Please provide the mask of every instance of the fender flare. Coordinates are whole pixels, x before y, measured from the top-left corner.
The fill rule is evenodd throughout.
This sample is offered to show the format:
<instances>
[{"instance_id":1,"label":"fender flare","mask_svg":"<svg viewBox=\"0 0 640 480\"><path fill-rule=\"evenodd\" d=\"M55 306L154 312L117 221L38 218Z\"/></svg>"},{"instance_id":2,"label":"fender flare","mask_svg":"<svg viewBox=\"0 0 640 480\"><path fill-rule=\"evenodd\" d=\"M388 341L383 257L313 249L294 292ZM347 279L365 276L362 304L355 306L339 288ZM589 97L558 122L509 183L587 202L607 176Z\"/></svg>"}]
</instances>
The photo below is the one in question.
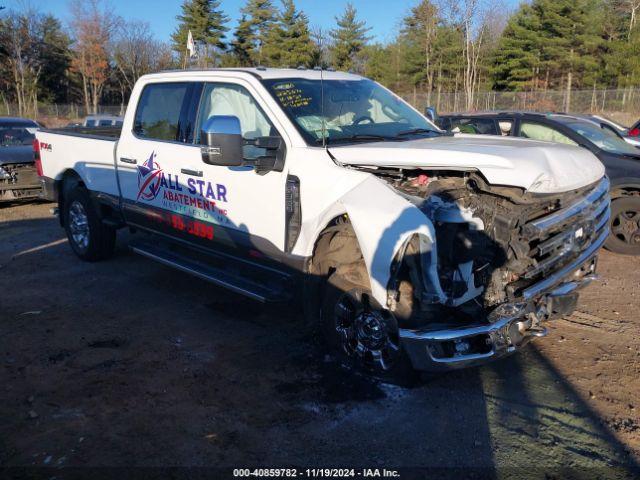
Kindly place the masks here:
<instances>
[{"instance_id":1,"label":"fender flare","mask_svg":"<svg viewBox=\"0 0 640 480\"><path fill-rule=\"evenodd\" d=\"M387 291L392 275L392 267L399 252L403 251L408 241L416 235L420 238L421 254L429 262L425 267L425 273L440 299L444 300L445 296L437 279L437 255L435 230L432 222L418 207L399 194L383 181L376 177L370 176L347 193L338 201L344 208L349 218L359 244L369 276L372 295L383 307L388 304Z\"/></svg>"},{"instance_id":2,"label":"fender flare","mask_svg":"<svg viewBox=\"0 0 640 480\"><path fill-rule=\"evenodd\" d=\"M86 185L86 182L77 171L71 168L68 168L59 174L55 181L57 185L56 191L58 192L58 196L57 200L58 206L58 218L60 226L64 228L64 198L71 187L77 184L82 184Z\"/></svg>"}]
</instances>

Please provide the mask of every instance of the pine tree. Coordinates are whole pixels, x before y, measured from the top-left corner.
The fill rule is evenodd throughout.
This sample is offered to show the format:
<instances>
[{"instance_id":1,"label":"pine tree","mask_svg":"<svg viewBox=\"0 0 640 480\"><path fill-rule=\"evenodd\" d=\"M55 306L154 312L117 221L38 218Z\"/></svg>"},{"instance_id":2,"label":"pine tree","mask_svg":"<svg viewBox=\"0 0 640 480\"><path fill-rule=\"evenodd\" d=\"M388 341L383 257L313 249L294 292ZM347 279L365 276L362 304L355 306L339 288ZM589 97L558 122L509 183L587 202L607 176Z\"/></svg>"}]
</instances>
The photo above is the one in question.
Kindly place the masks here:
<instances>
[{"instance_id":1,"label":"pine tree","mask_svg":"<svg viewBox=\"0 0 640 480\"><path fill-rule=\"evenodd\" d=\"M71 40L64 30L60 21L52 15L45 15L42 19L41 27L42 31L42 47L40 53L42 65L42 78L39 85L40 89L39 98L45 101L51 101L55 103L65 103L69 101L69 71L71 64Z\"/></svg>"},{"instance_id":2,"label":"pine tree","mask_svg":"<svg viewBox=\"0 0 640 480\"><path fill-rule=\"evenodd\" d=\"M363 50L362 54L365 60L365 66L364 75L384 85L392 85L394 79L393 64L390 60L392 53L392 46L385 46L378 43L366 46Z\"/></svg>"},{"instance_id":3,"label":"pine tree","mask_svg":"<svg viewBox=\"0 0 640 480\"><path fill-rule=\"evenodd\" d=\"M341 18L336 17L337 28L329 32L333 42L331 49L332 61L334 67L338 70L349 70L353 69L357 61L357 57L370 39L367 34L371 29L366 26L366 22L357 20L357 12L354 6L349 2Z\"/></svg>"},{"instance_id":4,"label":"pine tree","mask_svg":"<svg viewBox=\"0 0 640 480\"><path fill-rule=\"evenodd\" d=\"M412 8L410 15L403 20L404 26L402 33L407 49L405 63L403 70L410 80L414 88L420 85L429 92L433 89L434 80L436 69L435 48L440 21L436 6L429 0L422 0L419 4Z\"/></svg>"},{"instance_id":5,"label":"pine tree","mask_svg":"<svg viewBox=\"0 0 640 480\"><path fill-rule=\"evenodd\" d=\"M494 56L493 74L495 87L501 90L520 90L537 89L541 85L540 72L542 60L542 53L541 49L542 37L541 19L530 5L524 4L510 19L500 40Z\"/></svg>"},{"instance_id":6,"label":"pine tree","mask_svg":"<svg viewBox=\"0 0 640 480\"><path fill-rule=\"evenodd\" d=\"M184 58L187 44L188 31L191 31L195 42L203 46L204 51L200 53L199 64L206 67L210 62L216 64L217 51L222 51L226 50L225 34L229 29L224 25L230 20L220 8L220 2L216 0L185 0L182 6L182 15L176 16L180 24L172 35L173 49Z\"/></svg>"},{"instance_id":7,"label":"pine tree","mask_svg":"<svg viewBox=\"0 0 640 480\"><path fill-rule=\"evenodd\" d=\"M540 0L533 5L538 8L544 32L542 47L542 58L549 65L549 69L555 71L555 87L566 89L565 109L570 110L571 106L571 90L577 86L582 87L592 85L597 64L596 53L601 41L599 34L598 24L599 0Z\"/></svg>"},{"instance_id":8,"label":"pine tree","mask_svg":"<svg viewBox=\"0 0 640 480\"><path fill-rule=\"evenodd\" d=\"M234 59L234 66L239 66L243 67L252 66L253 62L252 57L254 46L253 42L251 41L252 35L251 22L247 20L246 15L243 14L234 33L234 38L231 44L231 48Z\"/></svg>"},{"instance_id":9,"label":"pine tree","mask_svg":"<svg viewBox=\"0 0 640 480\"><path fill-rule=\"evenodd\" d=\"M535 0L529 5L523 4L519 11L511 18L498 46L493 69L495 85L499 88L518 89L558 88L567 90L567 107L570 107L570 95L573 88L592 85L598 76L598 51L602 43L602 30L599 19L602 13L600 0Z\"/></svg>"},{"instance_id":10,"label":"pine tree","mask_svg":"<svg viewBox=\"0 0 640 480\"><path fill-rule=\"evenodd\" d=\"M263 49L263 54L267 64L272 67L287 67L296 68L300 66L311 66L314 50L314 46L311 40L307 16L301 11L297 10L293 0L282 0L283 8L279 14L275 25L270 31Z\"/></svg>"},{"instance_id":11,"label":"pine tree","mask_svg":"<svg viewBox=\"0 0 640 480\"><path fill-rule=\"evenodd\" d=\"M277 12L271 0L248 0L246 5L240 10L246 23L244 26L247 43L250 47L250 56L251 62L255 65L261 65L263 58L263 46L266 42L269 34L276 20Z\"/></svg>"}]
</instances>

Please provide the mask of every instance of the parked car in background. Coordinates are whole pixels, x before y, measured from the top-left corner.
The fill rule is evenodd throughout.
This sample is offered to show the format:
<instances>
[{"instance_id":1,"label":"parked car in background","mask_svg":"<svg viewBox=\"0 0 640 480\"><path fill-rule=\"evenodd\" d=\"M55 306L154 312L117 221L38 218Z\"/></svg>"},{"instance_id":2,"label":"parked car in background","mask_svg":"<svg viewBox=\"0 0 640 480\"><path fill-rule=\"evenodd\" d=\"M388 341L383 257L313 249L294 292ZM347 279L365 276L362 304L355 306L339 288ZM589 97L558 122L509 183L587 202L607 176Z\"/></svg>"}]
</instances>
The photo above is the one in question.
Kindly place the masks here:
<instances>
[{"instance_id":1,"label":"parked car in background","mask_svg":"<svg viewBox=\"0 0 640 480\"><path fill-rule=\"evenodd\" d=\"M628 143L640 149L640 136L636 135L635 137L630 134L632 129L625 127L614 121L606 117L599 115L594 114L590 115L585 115L584 118L595 122L604 128L608 128L613 132L624 139Z\"/></svg>"},{"instance_id":2,"label":"parked car in background","mask_svg":"<svg viewBox=\"0 0 640 480\"><path fill-rule=\"evenodd\" d=\"M82 122L68 123L67 128L85 127L89 128L104 127L114 126L121 127L123 122L123 117L119 116L109 115L104 115L101 114L97 115L92 115L85 117Z\"/></svg>"},{"instance_id":3,"label":"parked car in background","mask_svg":"<svg viewBox=\"0 0 640 480\"><path fill-rule=\"evenodd\" d=\"M488 112L484 113L443 115L439 117L439 126L447 131L458 130L463 133L469 133L521 137L578 146L588 149L598 157L604 164L611 183L612 212L611 217L611 234L605 246L610 250L619 253L640 255L640 150L626 142L610 128L603 125L601 120L585 116L562 114L547 114L531 112Z\"/></svg>"},{"instance_id":4,"label":"parked car in background","mask_svg":"<svg viewBox=\"0 0 640 480\"><path fill-rule=\"evenodd\" d=\"M21 200L38 197L41 191L40 183L33 156L33 142L35 138L35 132L41 127L38 123L32 120L21 118L0 117L0 202Z\"/></svg>"}]
</instances>

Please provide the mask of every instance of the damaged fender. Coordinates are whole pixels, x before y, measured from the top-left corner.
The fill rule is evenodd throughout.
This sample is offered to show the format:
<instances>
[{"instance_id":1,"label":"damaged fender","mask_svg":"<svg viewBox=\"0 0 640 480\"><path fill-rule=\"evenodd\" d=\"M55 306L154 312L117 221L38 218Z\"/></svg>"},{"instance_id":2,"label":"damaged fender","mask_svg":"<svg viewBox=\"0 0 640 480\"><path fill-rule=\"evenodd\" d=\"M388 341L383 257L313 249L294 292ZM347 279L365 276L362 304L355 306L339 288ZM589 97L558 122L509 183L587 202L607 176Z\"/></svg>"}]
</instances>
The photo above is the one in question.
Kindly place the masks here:
<instances>
[{"instance_id":1,"label":"damaged fender","mask_svg":"<svg viewBox=\"0 0 640 480\"><path fill-rule=\"evenodd\" d=\"M395 258L411 237L419 235L422 256L433 259L428 265L424 265L426 274L432 280L432 286L442 302L447 299L437 280L436 239L434 227L430 219L416 206L401 196L384 182L372 175L349 192L339 201L347 212L358 240L370 279L372 295L381 305L387 305L387 290L391 275L391 267Z\"/></svg>"}]
</instances>

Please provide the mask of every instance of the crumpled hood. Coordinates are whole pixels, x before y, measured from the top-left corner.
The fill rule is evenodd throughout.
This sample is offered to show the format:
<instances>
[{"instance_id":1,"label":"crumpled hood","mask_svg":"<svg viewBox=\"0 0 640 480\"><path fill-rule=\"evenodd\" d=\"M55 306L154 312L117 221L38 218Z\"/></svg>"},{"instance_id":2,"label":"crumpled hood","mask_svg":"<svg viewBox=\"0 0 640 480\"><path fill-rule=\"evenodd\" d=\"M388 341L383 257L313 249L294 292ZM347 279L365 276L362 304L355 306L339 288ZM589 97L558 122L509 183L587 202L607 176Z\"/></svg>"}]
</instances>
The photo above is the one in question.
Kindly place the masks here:
<instances>
[{"instance_id":1,"label":"crumpled hood","mask_svg":"<svg viewBox=\"0 0 640 480\"><path fill-rule=\"evenodd\" d=\"M534 193L559 193L583 187L595 182L604 176L604 166L592 153L584 148L533 140L483 135L457 135L396 142L382 142L330 147L331 153L339 162L350 165L415 169L419 168L459 170L478 170L491 185L516 186Z\"/></svg>"},{"instance_id":2,"label":"crumpled hood","mask_svg":"<svg viewBox=\"0 0 640 480\"><path fill-rule=\"evenodd\" d=\"M16 146L12 146L0 147L0 165L18 163L29 163L34 161L33 152L33 147L30 145L20 145Z\"/></svg>"}]
</instances>

